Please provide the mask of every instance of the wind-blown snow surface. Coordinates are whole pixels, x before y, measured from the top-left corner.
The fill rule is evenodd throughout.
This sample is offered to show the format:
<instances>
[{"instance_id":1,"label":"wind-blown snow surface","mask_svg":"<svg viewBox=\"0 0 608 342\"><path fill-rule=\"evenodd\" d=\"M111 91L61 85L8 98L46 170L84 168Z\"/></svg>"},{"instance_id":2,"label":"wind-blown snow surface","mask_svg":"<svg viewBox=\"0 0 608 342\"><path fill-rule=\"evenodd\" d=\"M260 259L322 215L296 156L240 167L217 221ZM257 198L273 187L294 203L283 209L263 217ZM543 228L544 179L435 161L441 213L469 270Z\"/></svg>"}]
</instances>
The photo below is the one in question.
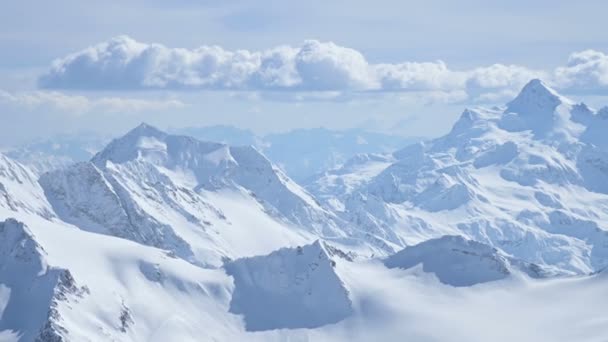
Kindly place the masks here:
<instances>
[{"instance_id":1,"label":"wind-blown snow surface","mask_svg":"<svg viewBox=\"0 0 608 342\"><path fill-rule=\"evenodd\" d=\"M459 235L487 244L517 258L549 268L554 272L569 274L584 274L603 269L608 262L608 155L599 130L606 125L606 109L595 112L582 104L576 104L561 96L538 80L532 80L506 108L465 110L450 132L445 136L428 142L412 145L391 155L396 160L370 176L360 172L346 173L342 180L336 180L335 173L321 176L307 188L330 207L338 208L341 217L385 241L387 254L406 246L446 234ZM335 193L326 183L346 183L354 178L359 179L357 188Z\"/></svg>"},{"instance_id":2,"label":"wind-blown snow surface","mask_svg":"<svg viewBox=\"0 0 608 342\"><path fill-rule=\"evenodd\" d=\"M111 143L90 161L38 176L27 167L0 154L0 341L288 341L368 341L372 340L459 341L599 341L608 339L608 313L601 304L608 299L606 221L608 210L608 158L603 133L607 112L572 103L538 81L533 81L505 108L467 110L446 137L408 147L391 155L361 155L337 169L323 173L304 190L255 149L201 141L164 133L144 124Z\"/></svg>"}]
</instances>

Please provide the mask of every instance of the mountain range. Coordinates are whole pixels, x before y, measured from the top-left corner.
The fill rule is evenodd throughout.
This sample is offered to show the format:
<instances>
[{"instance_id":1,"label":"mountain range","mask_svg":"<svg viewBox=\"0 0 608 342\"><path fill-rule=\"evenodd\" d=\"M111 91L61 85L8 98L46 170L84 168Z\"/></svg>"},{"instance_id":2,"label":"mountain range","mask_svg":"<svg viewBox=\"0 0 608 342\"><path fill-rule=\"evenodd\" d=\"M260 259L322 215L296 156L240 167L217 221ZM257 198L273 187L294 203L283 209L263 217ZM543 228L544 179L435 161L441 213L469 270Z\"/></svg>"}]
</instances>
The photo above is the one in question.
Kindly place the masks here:
<instances>
[{"instance_id":1,"label":"mountain range","mask_svg":"<svg viewBox=\"0 0 608 342\"><path fill-rule=\"evenodd\" d=\"M190 136L205 141L219 142L235 146L253 145L271 159L284 172L297 181L304 181L326 170L338 167L355 155L363 153L390 153L408 144L423 140L423 137L403 137L396 135L380 133L357 128L342 130L331 130L323 128L297 129L286 132L258 135L251 131L230 126L218 125L202 127L188 127L169 130L173 134ZM89 132L81 134L63 135L15 146L4 147L5 155L27 166L38 174L58 169L77 162L87 161L104 148L111 139L104 135Z\"/></svg>"},{"instance_id":2,"label":"mountain range","mask_svg":"<svg viewBox=\"0 0 608 342\"><path fill-rule=\"evenodd\" d=\"M400 139L358 132L337 137L329 131L313 130L271 137L275 150L244 133L234 137L244 145L200 139L204 132L167 133L144 123L112 141L89 158L46 166L23 162L27 153L0 155L0 341L154 341L417 340L424 341L603 340L608 317L599 303L608 298L608 224L608 141L604 133L608 125L608 108L595 110L564 97L539 80L532 80L505 107L466 109L447 135L393 149Z\"/></svg>"}]
</instances>

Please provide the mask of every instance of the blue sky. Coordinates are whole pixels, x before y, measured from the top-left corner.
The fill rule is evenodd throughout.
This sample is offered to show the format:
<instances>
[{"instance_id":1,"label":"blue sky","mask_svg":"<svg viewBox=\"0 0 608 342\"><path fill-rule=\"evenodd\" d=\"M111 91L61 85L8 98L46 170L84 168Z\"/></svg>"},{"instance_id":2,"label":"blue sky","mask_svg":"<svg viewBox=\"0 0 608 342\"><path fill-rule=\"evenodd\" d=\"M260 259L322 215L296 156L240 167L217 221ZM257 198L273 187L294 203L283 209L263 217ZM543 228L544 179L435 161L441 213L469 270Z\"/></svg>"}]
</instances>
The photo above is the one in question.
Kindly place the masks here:
<instances>
[{"instance_id":1,"label":"blue sky","mask_svg":"<svg viewBox=\"0 0 608 342\"><path fill-rule=\"evenodd\" d=\"M407 135L435 136L447 131L464 107L506 103L528 79L539 76L565 94L599 107L608 93L608 37L605 33L605 14L608 8L605 1L390 1L189 1L25 1L4 1L0 7L0 120L5 128L0 145L59 133L83 131L120 132L144 120L164 128L229 124L263 133L302 127L350 128L361 127Z\"/></svg>"}]
</instances>

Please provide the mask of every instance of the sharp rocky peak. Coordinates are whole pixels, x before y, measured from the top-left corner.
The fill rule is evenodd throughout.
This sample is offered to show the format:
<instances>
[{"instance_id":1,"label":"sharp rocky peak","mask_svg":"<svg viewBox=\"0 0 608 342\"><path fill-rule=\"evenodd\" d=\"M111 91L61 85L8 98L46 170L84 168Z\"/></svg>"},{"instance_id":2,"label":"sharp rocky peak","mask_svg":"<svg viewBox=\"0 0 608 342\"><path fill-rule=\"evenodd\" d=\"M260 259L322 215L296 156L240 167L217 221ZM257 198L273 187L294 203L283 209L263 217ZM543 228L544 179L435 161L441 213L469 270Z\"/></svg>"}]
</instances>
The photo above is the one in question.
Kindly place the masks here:
<instances>
[{"instance_id":1,"label":"sharp rocky peak","mask_svg":"<svg viewBox=\"0 0 608 342\"><path fill-rule=\"evenodd\" d=\"M141 123L141 124L134 128L125 135L128 136L134 136L132 135L139 136L166 136L167 134L159 129L155 127L144 122Z\"/></svg>"},{"instance_id":2,"label":"sharp rocky peak","mask_svg":"<svg viewBox=\"0 0 608 342\"><path fill-rule=\"evenodd\" d=\"M507 104L507 108L506 112L510 112L527 115L552 114L559 105L564 104L571 104L570 100L562 96L542 81L538 79L533 79L525 85L516 98Z\"/></svg>"}]
</instances>

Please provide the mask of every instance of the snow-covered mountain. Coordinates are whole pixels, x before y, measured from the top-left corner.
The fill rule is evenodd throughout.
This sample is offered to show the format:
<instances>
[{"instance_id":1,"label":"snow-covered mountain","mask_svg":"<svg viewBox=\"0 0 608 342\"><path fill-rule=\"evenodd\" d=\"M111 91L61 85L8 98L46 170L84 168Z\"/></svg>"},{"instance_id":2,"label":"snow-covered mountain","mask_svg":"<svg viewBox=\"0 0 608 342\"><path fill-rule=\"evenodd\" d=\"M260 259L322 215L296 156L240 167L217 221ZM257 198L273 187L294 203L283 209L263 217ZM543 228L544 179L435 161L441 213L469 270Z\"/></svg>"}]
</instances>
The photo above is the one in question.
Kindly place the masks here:
<instances>
[{"instance_id":1,"label":"snow-covered mountain","mask_svg":"<svg viewBox=\"0 0 608 342\"><path fill-rule=\"evenodd\" d=\"M223 257L233 258L267 252L280 247L310 240L315 236L347 240L350 236L339 226L340 220L331 212L323 208L301 187L286 176L254 148L249 146L237 147L219 143L203 142L190 137L167 134L143 123L122 137L113 141L89 162L77 164L69 168L48 173L41 177L40 182L57 215L63 220L86 230L125 238L144 244L170 250L185 259L201 265L219 266ZM268 238L259 247L247 247L246 235L252 238L259 234Z\"/></svg>"},{"instance_id":2,"label":"snow-covered mountain","mask_svg":"<svg viewBox=\"0 0 608 342\"><path fill-rule=\"evenodd\" d=\"M605 339L608 315L600 303L608 299L608 230L608 157L603 132L607 127L608 109L596 111L564 98L536 79L504 108L466 110L447 136L406 147L392 154L362 154L306 183L306 189L294 182L254 147L202 141L190 137L170 134L144 124L113 141L90 160L38 175L27 166L0 153L0 341L282 341L289 340L342 341L398 340L447 341L595 341Z\"/></svg>"},{"instance_id":3,"label":"snow-covered mountain","mask_svg":"<svg viewBox=\"0 0 608 342\"><path fill-rule=\"evenodd\" d=\"M203 141L212 141L234 146L254 146L292 179L302 182L319 173L339 166L355 155L363 153L390 153L412 142L422 140L418 137L405 137L368 131L362 129L330 130L322 128L308 129L298 129L286 132L263 135L258 135L248 130L226 125L199 127L188 127L171 129L167 132L176 135L184 135L193 137ZM38 175L68 166L74 163L88 161L111 140L107 136L94 133L62 135L21 145L4 147L4 153L9 157L27 166Z\"/></svg>"},{"instance_id":4,"label":"snow-covered mountain","mask_svg":"<svg viewBox=\"0 0 608 342\"><path fill-rule=\"evenodd\" d=\"M435 274L441 282L455 286L470 286L475 284L504 279L516 272L523 272L533 278L547 277L551 275L537 265L525 262L508 256L494 248L478 242L465 239L461 236L451 236L447 235L439 238L428 240L414 246L407 247L401 251L390 256L384 262L387 267L394 268L409 269L421 264L424 272Z\"/></svg>"},{"instance_id":5,"label":"snow-covered mountain","mask_svg":"<svg viewBox=\"0 0 608 342\"><path fill-rule=\"evenodd\" d=\"M317 174L340 166L352 157L359 154L382 153L390 153L410 143L423 139L419 137L404 137L360 129L332 130L323 128L297 129L280 133L276 133L259 136L250 131L227 126L196 127L177 129L176 133L192 136L202 140L224 142L231 145L253 145L267 156L291 178L299 182L304 182Z\"/></svg>"},{"instance_id":6,"label":"snow-covered mountain","mask_svg":"<svg viewBox=\"0 0 608 342\"><path fill-rule=\"evenodd\" d=\"M596 271L608 266L608 152L601 132L607 121L606 109L594 111L583 104L578 104L558 94L539 80L534 80L525 86L519 95L504 108L465 110L448 134L437 139L409 146L386 158L390 163L378 162L376 158L357 158L352 163L359 164L358 169L347 167L324 174L307 185L308 189L343 218L385 241L388 254L406 246L444 235L460 235L491 246L522 260L551 268L556 272L582 274ZM341 189L335 184L352 184L355 178L357 186Z\"/></svg>"}]
</instances>

